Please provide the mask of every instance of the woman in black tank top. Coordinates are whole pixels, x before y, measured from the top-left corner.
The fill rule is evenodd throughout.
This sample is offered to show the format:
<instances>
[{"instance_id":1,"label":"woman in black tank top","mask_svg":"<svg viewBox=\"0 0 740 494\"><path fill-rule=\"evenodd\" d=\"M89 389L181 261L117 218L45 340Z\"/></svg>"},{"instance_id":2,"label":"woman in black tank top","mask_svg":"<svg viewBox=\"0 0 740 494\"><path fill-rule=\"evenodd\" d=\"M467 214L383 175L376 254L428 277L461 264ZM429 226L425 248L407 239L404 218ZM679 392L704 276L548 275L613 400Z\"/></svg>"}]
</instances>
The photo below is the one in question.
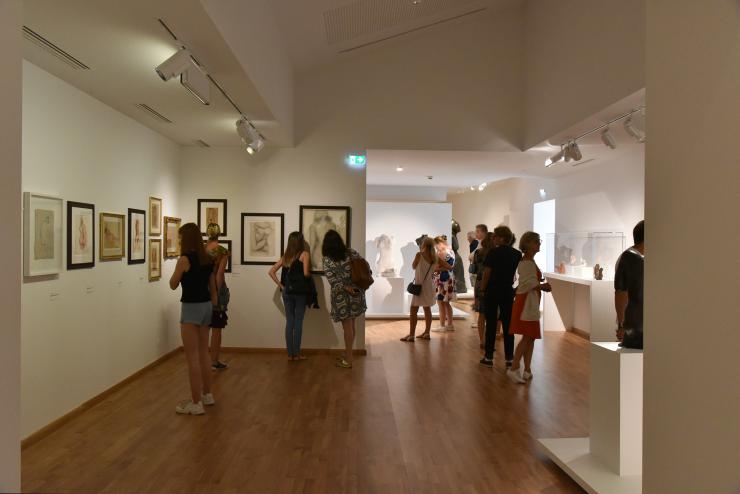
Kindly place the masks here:
<instances>
[{"instance_id":1,"label":"woman in black tank top","mask_svg":"<svg viewBox=\"0 0 740 494\"><path fill-rule=\"evenodd\" d=\"M215 405L215 399L211 393L210 378L210 359L208 343L209 330L213 308L217 303L216 289L212 261L205 251L199 227L193 223L187 223L180 228L182 254L179 258L170 282L171 289L176 290L178 286L182 285L181 306L181 335L187 359L191 392L191 399L184 401L177 405L176 412L181 414L200 415L204 413L203 405Z\"/></svg>"}]
</instances>

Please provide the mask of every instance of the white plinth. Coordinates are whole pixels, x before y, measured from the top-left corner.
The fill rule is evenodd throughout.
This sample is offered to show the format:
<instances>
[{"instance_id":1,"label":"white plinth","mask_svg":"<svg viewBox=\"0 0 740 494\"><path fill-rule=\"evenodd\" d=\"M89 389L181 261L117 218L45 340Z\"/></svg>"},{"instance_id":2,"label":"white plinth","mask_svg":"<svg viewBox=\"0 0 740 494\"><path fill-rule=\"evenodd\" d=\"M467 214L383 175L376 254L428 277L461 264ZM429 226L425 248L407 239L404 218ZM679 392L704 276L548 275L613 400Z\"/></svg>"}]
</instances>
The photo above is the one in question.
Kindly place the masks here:
<instances>
[{"instance_id":1,"label":"white plinth","mask_svg":"<svg viewBox=\"0 0 740 494\"><path fill-rule=\"evenodd\" d=\"M410 301L411 295L407 293L406 288L408 283L403 277L376 277L374 283L366 293L367 310L366 314L366 318L373 319L382 319L409 318L410 308ZM453 307L453 319L464 319L467 315L465 312ZM436 305L432 307L433 317L438 318L438 309ZM419 315L423 318L422 309L419 309Z\"/></svg>"},{"instance_id":2,"label":"white plinth","mask_svg":"<svg viewBox=\"0 0 740 494\"><path fill-rule=\"evenodd\" d=\"M546 439L538 440L547 455L587 491L593 493L641 493L642 477L642 433L643 355L641 350L621 349L616 342L592 342L591 350L590 438Z\"/></svg>"},{"instance_id":3,"label":"white plinth","mask_svg":"<svg viewBox=\"0 0 740 494\"><path fill-rule=\"evenodd\" d=\"M545 277L552 286L552 292L544 294L544 307L543 327L544 331L560 331L576 329L589 333L591 341L615 341L616 317L614 310L614 296L613 281L603 280L594 280L556 273L545 273Z\"/></svg>"}]
</instances>

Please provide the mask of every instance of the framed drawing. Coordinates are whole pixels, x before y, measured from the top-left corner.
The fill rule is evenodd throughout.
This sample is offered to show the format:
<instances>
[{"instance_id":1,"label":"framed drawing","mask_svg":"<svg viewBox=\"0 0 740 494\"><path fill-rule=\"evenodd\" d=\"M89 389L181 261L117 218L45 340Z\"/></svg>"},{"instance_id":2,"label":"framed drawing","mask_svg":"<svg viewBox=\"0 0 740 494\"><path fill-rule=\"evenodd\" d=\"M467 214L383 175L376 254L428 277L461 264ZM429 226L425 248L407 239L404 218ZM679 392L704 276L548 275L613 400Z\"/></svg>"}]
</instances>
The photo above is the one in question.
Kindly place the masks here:
<instances>
[{"instance_id":1,"label":"framed drawing","mask_svg":"<svg viewBox=\"0 0 740 494\"><path fill-rule=\"evenodd\" d=\"M62 268L62 254L63 202L61 198L26 192L24 196L24 275L28 277L49 275L61 273Z\"/></svg>"},{"instance_id":2,"label":"framed drawing","mask_svg":"<svg viewBox=\"0 0 740 494\"><path fill-rule=\"evenodd\" d=\"M163 221L164 235L164 258L175 258L180 256L180 241L179 230L181 223L181 218L167 217L165 216Z\"/></svg>"},{"instance_id":3,"label":"framed drawing","mask_svg":"<svg viewBox=\"0 0 740 494\"><path fill-rule=\"evenodd\" d=\"M100 259L105 261L110 260L121 260L124 256L125 216L121 214L104 213L100 213Z\"/></svg>"},{"instance_id":4,"label":"framed drawing","mask_svg":"<svg viewBox=\"0 0 740 494\"><path fill-rule=\"evenodd\" d=\"M233 256L232 247L232 240L219 240L218 242L219 246L225 248L229 253L227 261L227 264L225 272L230 274L232 271ZM204 241L204 245L208 243L208 241Z\"/></svg>"},{"instance_id":5,"label":"framed drawing","mask_svg":"<svg viewBox=\"0 0 740 494\"><path fill-rule=\"evenodd\" d=\"M144 264L146 256L146 226L146 212L143 210L128 208L128 231L127 254L128 264Z\"/></svg>"},{"instance_id":6,"label":"framed drawing","mask_svg":"<svg viewBox=\"0 0 740 494\"><path fill-rule=\"evenodd\" d=\"M214 223L219 225L221 232L220 236L227 236L227 199L198 199L198 225L202 234L206 236L206 230L209 224Z\"/></svg>"},{"instance_id":7,"label":"framed drawing","mask_svg":"<svg viewBox=\"0 0 740 494\"><path fill-rule=\"evenodd\" d=\"M95 263L95 227L94 223L95 213L95 206L91 204L67 201L67 270L90 268L94 267Z\"/></svg>"},{"instance_id":8,"label":"framed drawing","mask_svg":"<svg viewBox=\"0 0 740 494\"><path fill-rule=\"evenodd\" d=\"M336 230L349 248L350 244L351 232L351 208L334 206L300 206L299 227L309 245L311 262L311 272L318 274L323 274L323 266L322 245L324 237L329 230Z\"/></svg>"},{"instance_id":9,"label":"framed drawing","mask_svg":"<svg viewBox=\"0 0 740 494\"><path fill-rule=\"evenodd\" d=\"M149 235L154 236L158 236L162 234L162 199L154 197L149 197Z\"/></svg>"},{"instance_id":10,"label":"framed drawing","mask_svg":"<svg viewBox=\"0 0 740 494\"><path fill-rule=\"evenodd\" d=\"M242 239L241 248L241 265L272 265L282 256L284 247L284 213L242 213L241 234Z\"/></svg>"},{"instance_id":11,"label":"framed drawing","mask_svg":"<svg viewBox=\"0 0 740 494\"><path fill-rule=\"evenodd\" d=\"M162 253L162 243L161 239L150 239L148 248L149 254L149 262L148 267L149 281L156 281L160 280L162 272L161 273Z\"/></svg>"}]
</instances>

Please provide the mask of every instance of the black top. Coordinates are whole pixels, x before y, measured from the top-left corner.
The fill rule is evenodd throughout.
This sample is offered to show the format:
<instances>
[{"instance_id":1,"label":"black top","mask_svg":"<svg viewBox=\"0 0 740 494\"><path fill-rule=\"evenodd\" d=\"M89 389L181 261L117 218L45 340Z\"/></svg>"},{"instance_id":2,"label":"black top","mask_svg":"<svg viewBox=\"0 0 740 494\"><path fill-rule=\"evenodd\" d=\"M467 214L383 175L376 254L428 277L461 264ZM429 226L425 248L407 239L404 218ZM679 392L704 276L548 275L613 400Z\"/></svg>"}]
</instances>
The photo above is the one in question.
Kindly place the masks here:
<instances>
[{"instance_id":1,"label":"black top","mask_svg":"<svg viewBox=\"0 0 740 494\"><path fill-rule=\"evenodd\" d=\"M487 293L496 292L508 292L513 291L513 284L515 277L517 268L522 256L521 252L507 245L491 249L487 255L484 262L484 266L491 269L491 273L487 287L485 288Z\"/></svg>"},{"instance_id":2,"label":"black top","mask_svg":"<svg viewBox=\"0 0 740 494\"><path fill-rule=\"evenodd\" d=\"M632 247L623 253L617 262L614 285L616 291L624 291L628 292L628 304L625 312L624 327L628 329L634 329L642 331L643 327L643 296L644 274L644 257Z\"/></svg>"},{"instance_id":3,"label":"black top","mask_svg":"<svg viewBox=\"0 0 740 494\"><path fill-rule=\"evenodd\" d=\"M477 239L475 239L471 242L470 243L470 253L472 253L478 248L479 242Z\"/></svg>"},{"instance_id":4,"label":"black top","mask_svg":"<svg viewBox=\"0 0 740 494\"><path fill-rule=\"evenodd\" d=\"M213 265L210 263L202 266L199 262L197 253L193 253L182 254L187 257L190 263L190 269L184 273L181 280L182 290L182 295L180 301L184 303L202 303L211 301L209 280L213 270Z\"/></svg>"}]
</instances>

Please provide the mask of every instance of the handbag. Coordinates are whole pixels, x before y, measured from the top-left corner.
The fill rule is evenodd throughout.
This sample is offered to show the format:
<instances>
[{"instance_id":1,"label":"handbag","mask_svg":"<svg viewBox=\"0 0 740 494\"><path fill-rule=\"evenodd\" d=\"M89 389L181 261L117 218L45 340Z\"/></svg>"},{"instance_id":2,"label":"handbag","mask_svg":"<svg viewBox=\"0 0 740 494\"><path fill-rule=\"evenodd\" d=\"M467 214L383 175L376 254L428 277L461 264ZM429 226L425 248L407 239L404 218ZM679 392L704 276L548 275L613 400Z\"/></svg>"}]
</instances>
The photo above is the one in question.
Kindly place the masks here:
<instances>
[{"instance_id":1,"label":"handbag","mask_svg":"<svg viewBox=\"0 0 740 494\"><path fill-rule=\"evenodd\" d=\"M407 292L415 296L420 296L422 291L423 285L421 284L416 284L414 279L414 282L409 283L407 287ZM432 267L431 263L422 281L425 281Z\"/></svg>"},{"instance_id":2,"label":"handbag","mask_svg":"<svg viewBox=\"0 0 740 494\"><path fill-rule=\"evenodd\" d=\"M368 262L362 257L358 256L350 259L351 277L352 283L363 291L368 289L374 282L372 275L372 271Z\"/></svg>"}]
</instances>

